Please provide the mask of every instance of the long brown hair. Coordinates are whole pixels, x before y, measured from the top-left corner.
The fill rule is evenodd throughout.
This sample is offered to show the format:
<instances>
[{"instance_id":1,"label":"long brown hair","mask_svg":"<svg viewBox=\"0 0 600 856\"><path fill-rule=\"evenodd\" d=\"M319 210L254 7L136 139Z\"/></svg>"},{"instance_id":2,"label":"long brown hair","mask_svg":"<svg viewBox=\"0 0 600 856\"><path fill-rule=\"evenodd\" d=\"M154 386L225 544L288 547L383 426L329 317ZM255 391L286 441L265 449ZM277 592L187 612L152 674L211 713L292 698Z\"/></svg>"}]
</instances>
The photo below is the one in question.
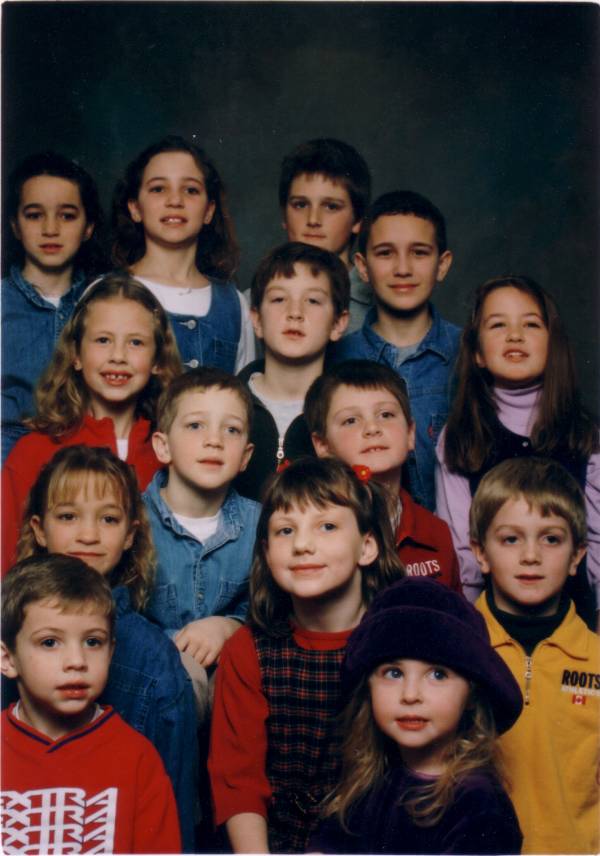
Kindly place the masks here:
<instances>
[{"instance_id":1,"label":"long brown hair","mask_svg":"<svg viewBox=\"0 0 600 856\"><path fill-rule=\"evenodd\" d=\"M153 422L155 417L156 403L163 388L182 371L178 349L165 312L161 305L147 288L126 274L110 274L91 286L78 303L74 313L63 329L51 359L35 390L36 414L25 422L28 428L46 433L54 437L59 437L79 427L89 407L89 395L81 373L75 370L74 361L79 354L89 307L94 303L119 298L134 301L144 307L152 315L156 351L154 361L158 369L137 397L135 417L144 417Z\"/></svg>"},{"instance_id":2,"label":"long brown hair","mask_svg":"<svg viewBox=\"0 0 600 856\"><path fill-rule=\"evenodd\" d=\"M450 804L456 787L467 774L477 770L485 770L500 782L505 781L496 739L496 730L490 706L476 687L472 685L470 696L458 727L456 738L446 751L444 772L431 782L414 788L399 796L399 803L403 805L417 826L430 827L437 824ZM338 720L338 725L342 747L342 770L340 782L325 804L323 810L325 816L337 815L342 827L348 831L347 822L349 809L362 797L380 785L389 769L401 762L396 744L381 732L374 720L369 687L369 677L365 676L346 704Z\"/></svg>"},{"instance_id":3,"label":"long brown hair","mask_svg":"<svg viewBox=\"0 0 600 856\"><path fill-rule=\"evenodd\" d=\"M473 309L463 331L456 370L457 390L446 426L445 447L445 462L450 471L460 473L467 476L481 469L494 443L494 418L497 408L494 398L493 378L488 370L477 366L476 357L480 349L479 336L485 301L488 295L497 289L511 287L529 295L536 303L549 334L548 355L543 378L538 416L532 430L531 439L536 454L551 458L560 447L577 458L587 458L598 449L597 424L581 403L577 386L574 357L554 299L533 280L527 277L509 275L488 280L477 289Z\"/></svg>"},{"instance_id":4,"label":"long brown hair","mask_svg":"<svg viewBox=\"0 0 600 856\"><path fill-rule=\"evenodd\" d=\"M368 605L378 590L405 576L405 570L397 555L384 493L375 483L361 481L350 467L338 460L307 457L295 461L272 479L263 498L263 505L257 528L254 558L250 574L250 619L252 624L272 636L284 636L290 633L289 617L292 611L291 597L279 588L274 581L266 559L269 520L276 511L282 510L286 513L293 505L302 509L311 504L321 508L331 504L350 508L355 516L360 534L372 533L377 543L378 555L371 564L361 568L363 604Z\"/></svg>"},{"instance_id":5,"label":"long brown hair","mask_svg":"<svg viewBox=\"0 0 600 856\"><path fill-rule=\"evenodd\" d=\"M108 576L111 587L124 584L129 590L134 608L141 610L145 604L154 580L155 562L150 526L133 469L106 448L75 445L60 449L42 469L30 492L24 514L17 549L17 557L19 561L30 556L46 554L46 549L38 544L31 523L32 516L38 517L42 524L45 516L58 503L68 501L83 487L88 488L91 479L96 490L102 495L113 490L131 527L135 527L132 546L123 552L119 562Z\"/></svg>"},{"instance_id":6,"label":"long brown hair","mask_svg":"<svg viewBox=\"0 0 600 856\"><path fill-rule=\"evenodd\" d=\"M129 212L128 202L138 197L145 168L153 157L159 154L173 152L183 152L191 155L204 178L208 199L215 204L214 214L210 222L204 225L198 236L196 255L196 266L205 275L227 279L234 275L238 265L239 252L232 221L228 210L224 185L213 163L201 148L186 141L183 137L171 135L147 147L127 167L123 178L117 185L113 200L112 223L115 236L112 251L113 262L120 268L127 269L143 256L146 248L143 223L134 223Z\"/></svg>"}]
</instances>

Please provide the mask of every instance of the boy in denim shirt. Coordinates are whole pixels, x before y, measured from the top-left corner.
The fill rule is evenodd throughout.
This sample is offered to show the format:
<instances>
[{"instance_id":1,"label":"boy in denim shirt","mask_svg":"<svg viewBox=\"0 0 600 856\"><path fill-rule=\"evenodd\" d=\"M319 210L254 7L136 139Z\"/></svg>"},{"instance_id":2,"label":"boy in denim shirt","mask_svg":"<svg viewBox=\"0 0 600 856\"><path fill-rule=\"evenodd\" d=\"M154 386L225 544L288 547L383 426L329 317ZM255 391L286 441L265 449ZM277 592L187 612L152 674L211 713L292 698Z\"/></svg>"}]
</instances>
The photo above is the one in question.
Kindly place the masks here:
<instances>
[{"instance_id":1,"label":"boy in denim shirt","mask_svg":"<svg viewBox=\"0 0 600 856\"><path fill-rule=\"evenodd\" d=\"M416 446L407 463L411 494L416 501L430 510L435 511L435 493L434 476L436 440L449 412L450 382L459 345L460 328L440 318L430 299L436 283L443 281L452 263L452 253L447 247L445 222L442 214L428 199L409 191L386 193L377 199L363 220L358 240L359 251L355 257L357 269L365 282L371 282L376 305L368 311L362 328L336 344L333 353L333 360L366 359L387 364L405 378L416 429Z\"/></svg>"},{"instance_id":2,"label":"boy in denim shirt","mask_svg":"<svg viewBox=\"0 0 600 856\"><path fill-rule=\"evenodd\" d=\"M350 280L350 316L346 334L359 329L372 302L372 293L368 282L364 282L352 263L351 252L354 240L360 229L361 221L370 200L371 180L369 169L361 155L349 144L333 138L318 138L299 144L283 159L279 185L279 201L285 230L290 241L300 241L335 253L347 268Z\"/></svg>"},{"instance_id":3,"label":"boy in denim shirt","mask_svg":"<svg viewBox=\"0 0 600 856\"><path fill-rule=\"evenodd\" d=\"M248 603L248 579L260 506L256 502L239 496L231 486L233 480L247 465L254 447L248 441L252 412L252 401L243 383L219 368L204 367L178 376L159 398L157 429L152 438L157 457L167 467L156 474L143 496L149 515L157 557L156 582L146 610L148 617L160 625L174 641L193 680L205 683L204 670L215 663L224 643L244 621Z\"/></svg>"}]
</instances>

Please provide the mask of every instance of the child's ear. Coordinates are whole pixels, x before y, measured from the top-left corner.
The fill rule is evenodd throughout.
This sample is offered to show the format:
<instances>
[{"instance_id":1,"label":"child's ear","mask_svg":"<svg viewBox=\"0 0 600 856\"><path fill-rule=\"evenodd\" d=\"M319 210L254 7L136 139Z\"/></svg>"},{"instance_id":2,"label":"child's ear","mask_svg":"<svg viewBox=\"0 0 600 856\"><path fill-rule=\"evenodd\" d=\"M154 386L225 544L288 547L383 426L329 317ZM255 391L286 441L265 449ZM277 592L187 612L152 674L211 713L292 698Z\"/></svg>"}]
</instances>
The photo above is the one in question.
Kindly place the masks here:
<instances>
[{"instance_id":1,"label":"child's ear","mask_svg":"<svg viewBox=\"0 0 600 856\"><path fill-rule=\"evenodd\" d=\"M436 281L441 282L444 280L451 266L453 259L453 255L450 250L446 250L440 256L438 261Z\"/></svg>"},{"instance_id":2,"label":"child's ear","mask_svg":"<svg viewBox=\"0 0 600 856\"><path fill-rule=\"evenodd\" d=\"M587 551L587 547L584 545L574 550L573 554L569 568L568 574L571 576L575 576L577 572L577 567L585 555Z\"/></svg>"},{"instance_id":3,"label":"child's ear","mask_svg":"<svg viewBox=\"0 0 600 856\"><path fill-rule=\"evenodd\" d=\"M152 433L152 445L156 456L161 463L166 465L170 464L172 459L171 457L168 439L168 435L162 432L157 432Z\"/></svg>"},{"instance_id":4,"label":"child's ear","mask_svg":"<svg viewBox=\"0 0 600 856\"><path fill-rule=\"evenodd\" d=\"M360 230L362 223L362 219L358 219L353 225L351 231L352 234L358 234Z\"/></svg>"},{"instance_id":5,"label":"child's ear","mask_svg":"<svg viewBox=\"0 0 600 856\"><path fill-rule=\"evenodd\" d=\"M361 554L358 563L361 567L370 565L377 558L379 551L378 545L375 536L369 531L364 537Z\"/></svg>"},{"instance_id":6,"label":"child's ear","mask_svg":"<svg viewBox=\"0 0 600 856\"><path fill-rule=\"evenodd\" d=\"M416 424L413 420L408 426L407 439L407 444L410 451L414 451L416 442Z\"/></svg>"},{"instance_id":7,"label":"child's ear","mask_svg":"<svg viewBox=\"0 0 600 856\"><path fill-rule=\"evenodd\" d=\"M360 276L363 281L368 284L369 282L369 276L368 272L366 259L364 255L357 251L354 256L354 262Z\"/></svg>"},{"instance_id":8,"label":"child's ear","mask_svg":"<svg viewBox=\"0 0 600 856\"><path fill-rule=\"evenodd\" d=\"M134 520L131 524L123 545L123 550L127 550L131 548L133 544L137 531L139 527L139 520Z\"/></svg>"},{"instance_id":9,"label":"child's ear","mask_svg":"<svg viewBox=\"0 0 600 856\"><path fill-rule=\"evenodd\" d=\"M47 542L45 534L43 528L41 518L37 515L33 515L30 519L30 525L33 532L36 541L38 546L42 547L47 548Z\"/></svg>"},{"instance_id":10,"label":"child's ear","mask_svg":"<svg viewBox=\"0 0 600 856\"><path fill-rule=\"evenodd\" d=\"M142 223L142 216L140 210L139 205L136 199L131 199L127 201L127 206L131 219L136 223Z\"/></svg>"},{"instance_id":11,"label":"child's ear","mask_svg":"<svg viewBox=\"0 0 600 856\"><path fill-rule=\"evenodd\" d=\"M21 234L16 220L11 218L10 223L13 234L18 241L21 241Z\"/></svg>"},{"instance_id":12,"label":"child's ear","mask_svg":"<svg viewBox=\"0 0 600 856\"><path fill-rule=\"evenodd\" d=\"M245 471L249 463L253 453L255 447L254 444L249 442L246 446L242 458L241 465L239 471L240 473Z\"/></svg>"},{"instance_id":13,"label":"child's ear","mask_svg":"<svg viewBox=\"0 0 600 856\"><path fill-rule=\"evenodd\" d=\"M491 573L491 567L487 559L483 546L478 542L471 540L470 545L471 549L479 564L482 574L487 574Z\"/></svg>"},{"instance_id":14,"label":"child's ear","mask_svg":"<svg viewBox=\"0 0 600 856\"><path fill-rule=\"evenodd\" d=\"M214 201L210 201L205 214L203 221L205 225L211 222L215 213L216 205Z\"/></svg>"},{"instance_id":15,"label":"child's ear","mask_svg":"<svg viewBox=\"0 0 600 856\"><path fill-rule=\"evenodd\" d=\"M250 316L254 332L257 338L262 339L263 335L262 327L259 310L255 308L250 308Z\"/></svg>"},{"instance_id":16,"label":"child's ear","mask_svg":"<svg viewBox=\"0 0 600 856\"><path fill-rule=\"evenodd\" d=\"M311 436L312 443L316 453L319 458L325 458L330 456L330 451L329 446L326 440L318 435L317 433L313 432Z\"/></svg>"},{"instance_id":17,"label":"child's ear","mask_svg":"<svg viewBox=\"0 0 600 856\"><path fill-rule=\"evenodd\" d=\"M95 224L94 223L90 223L86 226L83 237L82 242L84 242L90 239L93 233L95 228Z\"/></svg>"},{"instance_id":18,"label":"child's ear","mask_svg":"<svg viewBox=\"0 0 600 856\"><path fill-rule=\"evenodd\" d=\"M15 665L13 656L4 642L0 642L0 670L3 675L8 678L14 678L18 677L18 672Z\"/></svg>"},{"instance_id":19,"label":"child's ear","mask_svg":"<svg viewBox=\"0 0 600 856\"><path fill-rule=\"evenodd\" d=\"M330 341L335 342L341 338L346 330L350 319L349 310L343 310L334 322L329 337Z\"/></svg>"}]
</instances>

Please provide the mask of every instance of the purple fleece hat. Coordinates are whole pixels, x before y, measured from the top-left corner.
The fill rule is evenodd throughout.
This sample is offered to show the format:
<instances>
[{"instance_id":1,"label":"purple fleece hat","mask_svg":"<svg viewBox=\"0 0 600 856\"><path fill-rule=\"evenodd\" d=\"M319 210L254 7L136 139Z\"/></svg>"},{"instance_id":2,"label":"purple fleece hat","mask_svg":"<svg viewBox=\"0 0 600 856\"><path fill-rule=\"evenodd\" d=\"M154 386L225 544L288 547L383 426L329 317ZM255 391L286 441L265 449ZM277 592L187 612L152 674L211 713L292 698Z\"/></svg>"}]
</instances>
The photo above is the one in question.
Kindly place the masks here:
<instances>
[{"instance_id":1,"label":"purple fleece hat","mask_svg":"<svg viewBox=\"0 0 600 856\"><path fill-rule=\"evenodd\" d=\"M484 689L493 711L498 734L503 733L514 724L522 709L522 695L518 685L507 665L491 646L488 631L483 616L463 597L433 580L406 577L377 595L348 641L341 673L343 695L351 693L361 678L383 662L396 659L416 659L447 666Z\"/></svg>"}]
</instances>

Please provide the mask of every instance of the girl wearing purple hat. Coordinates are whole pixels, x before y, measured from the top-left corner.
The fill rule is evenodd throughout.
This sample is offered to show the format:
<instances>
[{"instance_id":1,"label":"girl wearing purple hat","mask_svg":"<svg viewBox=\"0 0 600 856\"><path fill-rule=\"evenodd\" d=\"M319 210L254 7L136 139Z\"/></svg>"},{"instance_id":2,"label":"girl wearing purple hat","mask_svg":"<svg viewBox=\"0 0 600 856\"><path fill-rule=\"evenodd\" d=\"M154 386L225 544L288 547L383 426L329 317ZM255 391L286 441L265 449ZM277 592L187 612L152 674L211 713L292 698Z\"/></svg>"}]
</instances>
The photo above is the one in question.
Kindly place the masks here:
<instances>
[{"instance_id":1,"label":"girl wearing purple hat","mask_svg":"<svg viewBox=\"0 0 600 856\"><path fill-rule=\"evenodd\" d=\"M343 755L341 780L324 810L324 818L310 842L309 850L325 853L454 854L519 854L522 838L515 811L504 789L498 766L495 737L513 725L522 709L521 692L506 665L490 645L486 626L477 612L464 598L431 580L405 579L378 594L349 640L342 666L342 693L347 701L342 715Z\"/></svg>"}]
</instances>

